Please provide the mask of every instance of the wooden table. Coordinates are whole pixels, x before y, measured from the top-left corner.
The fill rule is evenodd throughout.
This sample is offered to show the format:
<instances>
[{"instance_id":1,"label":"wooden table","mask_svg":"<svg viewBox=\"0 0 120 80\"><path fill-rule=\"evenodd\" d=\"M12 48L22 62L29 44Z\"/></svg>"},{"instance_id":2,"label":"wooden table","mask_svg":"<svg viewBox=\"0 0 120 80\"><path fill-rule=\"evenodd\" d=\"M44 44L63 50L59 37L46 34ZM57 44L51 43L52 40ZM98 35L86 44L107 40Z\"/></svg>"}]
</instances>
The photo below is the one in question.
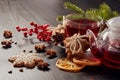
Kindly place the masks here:
<instances>
[{"instance_id":1,"label":"wooden table","mask_svg":"<svg viewBox=\"0 0 120 80\"><path fill-rule=\"evenodd\" d=\"M0 41L5 40L5 38L3 36L3 32L4 30L8 30L12 31L13 35L13 38L11 38L13 41L18 43L17 45L13 44L12 43L12 47L8 49L3 49L1 44L0 47L0 80L120 80L120 71L118 70L111 69L104 67L106 66L92 67L88 67L84 68L81 72L77 73L72 73L59 70L55 65L56 60L61 57L65 57L65 49L64 49L60 47L52 45L54 44L49 44L42 42L38 41L35 37L27 38L29 39L23 38L23 33L18 33L15 28L18 25L23 27L25 26L29 26L29 23L32 21L36 22L38 24L49 24L55 26L60 23L55 20L57 16L61 15L65 15L72 12L65 9L64 8L63 3L68 0L0 0L0 36L1 34ZM42 71L37 69L37 67L33 68L35 69L31 69L23 68L25 72L21 72L20 73L19 68L14 68L10 62L8 60L9 57L20 53L24 51L25 49L28 54L31 49L34 53L34 49L33 46L37 43L43 43L49 48L51 48L57 51L57 57L53 59L47 59L47 57L43 56L44 60L50 64L50 70L48 71ZM89 7L97 7L99 2L100 3L104 1L102 0L97 1L95 0L69 0L72 2L78 5L85 10L86 9ZM108 3L112 8L113 9L120 11L120 9L119 0L114 1L114 0L109 1L105 0L104 2ZM9 71L12 70L12 74L9 74L8 71ZM45 53L41 53L39 54L43 54Z\"/></svg>"}]
</instances>

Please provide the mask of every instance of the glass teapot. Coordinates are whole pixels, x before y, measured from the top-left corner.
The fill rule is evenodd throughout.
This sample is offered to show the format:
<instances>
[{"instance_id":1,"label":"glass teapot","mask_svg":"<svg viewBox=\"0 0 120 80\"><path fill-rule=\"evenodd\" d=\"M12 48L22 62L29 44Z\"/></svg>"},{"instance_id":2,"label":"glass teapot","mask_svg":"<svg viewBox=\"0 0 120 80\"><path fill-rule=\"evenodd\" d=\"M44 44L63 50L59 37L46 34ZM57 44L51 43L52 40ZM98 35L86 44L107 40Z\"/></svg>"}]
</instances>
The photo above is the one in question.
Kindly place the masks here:
<instances>
[{"instance_id":1,"label":"glass teapot","mask_svg":"<svg viewBox=\"0 0 120 80\"><path fill-rule=\"evenodd\" d=\"M91 51L94 56L100 60L101 60L102 64L104 64L106 66L111 68L120 69L120 17L115 17L113 18L108 20L106 23L108 27L109 28L104 29L104 31L103 31L100 33L99 33L97 37L96 37L92 31L90 30L87 31L88 36L89 34L90 47Z\"/></svg>"}]
</instances>

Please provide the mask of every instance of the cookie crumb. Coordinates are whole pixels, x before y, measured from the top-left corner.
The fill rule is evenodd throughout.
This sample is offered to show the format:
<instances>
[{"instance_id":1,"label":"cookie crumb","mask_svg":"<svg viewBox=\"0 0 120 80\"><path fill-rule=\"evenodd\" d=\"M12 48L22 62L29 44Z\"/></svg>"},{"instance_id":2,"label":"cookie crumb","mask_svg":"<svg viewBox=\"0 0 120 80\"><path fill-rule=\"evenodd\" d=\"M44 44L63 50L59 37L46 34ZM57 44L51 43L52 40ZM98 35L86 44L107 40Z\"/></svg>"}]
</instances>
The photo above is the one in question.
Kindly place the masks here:
<instances>
[{"instance_id":1,"label":"cookie crumb","mask_svg":"<svg viewBox=\"0 0 120 80\"><path fill-rule=\"evenodd\" d=\"M13 43L16 44L17 44L17 42Z\"/></svg>"},{"instance_id":2,"label":"cookie crumb","mask_svg":"<svg viewBox=\"0 0 120 80\"><path fill-rule=\"evenodd\" d=\"M23 69L19 69L20 72L23 72Z\"/></svg>"},{"instance_id":3,"label":"cookie crumb","mask_svg":"<svg viewBox=\"0 0 120 80\"><path fill-rule=\"evenodd\" d=\"M12 74L12 70L11 70L7 72L10 74Z\"/></svg>"},{"instance_id":4,"label":"cookie crumb","mask_svg":"<svg viewBox=\"0 0 120 80\"><path fill-rule=\"evenodd\" d=\"M30 53L34 52L32 51L32 50L28 52Z\"/></svg>"},{"instance_id":5,"label":"cookie crumb","mask_svg":"<svg viewBox=\"0 0 120 80\"><path fill-rule=\"evenodd\" d=\"M26 50L23 50L23 52L26 52Z\"/></svg>"}]
</instances>

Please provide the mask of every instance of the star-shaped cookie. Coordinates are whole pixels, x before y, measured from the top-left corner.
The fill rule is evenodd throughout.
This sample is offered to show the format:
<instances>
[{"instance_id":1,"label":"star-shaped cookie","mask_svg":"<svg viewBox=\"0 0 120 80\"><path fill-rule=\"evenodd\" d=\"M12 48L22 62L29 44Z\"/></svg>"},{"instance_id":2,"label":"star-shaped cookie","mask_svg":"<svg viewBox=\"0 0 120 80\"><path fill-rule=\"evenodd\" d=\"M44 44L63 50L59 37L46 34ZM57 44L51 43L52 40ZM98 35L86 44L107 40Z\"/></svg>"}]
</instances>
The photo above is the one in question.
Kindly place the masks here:
<instances>
[{"instance_id":1,"label":"star-shaped cookie","mask_svg":"<svg viewBox=\"0 0 120 80\"><path fill-rule=\"evenodd\" d=\"M20 53L20 54L13 56L8 59L11 63L12 62L14 67L23 67L24 66L28 68L34 68L37 63L43 61L40 56L39 54L35 53Z\"/></svg>"}]
</instances>

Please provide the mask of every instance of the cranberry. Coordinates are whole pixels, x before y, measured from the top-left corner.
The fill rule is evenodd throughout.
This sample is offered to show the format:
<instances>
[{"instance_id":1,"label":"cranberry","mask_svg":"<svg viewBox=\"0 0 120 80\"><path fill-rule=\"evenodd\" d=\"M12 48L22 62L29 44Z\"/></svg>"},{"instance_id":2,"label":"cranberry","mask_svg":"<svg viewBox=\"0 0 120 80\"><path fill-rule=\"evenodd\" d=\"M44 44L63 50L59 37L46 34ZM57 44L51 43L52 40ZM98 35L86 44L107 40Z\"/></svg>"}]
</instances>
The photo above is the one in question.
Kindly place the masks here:
<instances>
[{"instance_id":1,"label":"cranberry","mask_svg":"<svg viewBox=\"0 0 120 80\"><path fill-rule=\"evenodd\" d=\"M32 27L29 31L32 32L33 32L33 31Z\"/></svg>"},{"instance_id":2,"label":"cranberry","mask_svg":"<svg viewBox=\"0 0 120 80\"><path fill-rule=\"evenodd\" d=\"M25 27L20 30L24 31L27 31L29 29Z\"/></svg>"},{"instance_id":3,"label":"cranberry","mask_svg":"<svg viewBox=\"0 0 120 80\"><path fill-rule=\"evenodd\" d=\"M34 24L34 27L37 27L37 24Z\"/></svg>"},{"instance_id":4,"label":"cranberry","mask_svg":"<svg viewBox=\"0 0 120 80\"><path fill-rule=\"evenodd\" d=\"M17 25L16 29L20 29L19 25L18 27Z\"/></svg>"},{"instance_id":5,"label":"cranberry","mask_svg":"<svg viewBox=\"0 0 120 80\"><path fill-rule=\"evenodd\" d=\"M42 36L38 35L37 38L40 40L42 40Z\"/></svg>"},{"instance_id":6,"label":"cranberry","mask_svg":"<svg viewBox=\"0 0 120 80\"><path fill-rule=\"evenodd\" d=\"M27 33L31 36L32 36L32 32Z\"/></svg>"},{"instance_id":7,"label":"cranberry","mask_svg":"<svg viewBox=\"0 0 120 80\"><path fill-rule=\"evenodd\" d=\"M34 28L34 32L37 33L38 33L38 29L36 28Z\"/></svg>"},{"instance_id":8,"label":"cranberry","mask_svg":"<svg viewBox=\"0 0 120 80\"><path fill-rule=\"evenodd\" d=\"M44 25L45 29L46 28L50 26L47 24Z\"/></svg>"},{"instance_id":9,"label":"cranberry","mask_svg":"<svg viewBox=\"0 0 120 80\"><path fill-rule=\"evenodd\" d=\"M21 30L21 29L18 25L16 28L19 33Z\"/></svg>"},{"instance_id":10,"label":"cranberry","mask_svg":"<svg viewBox=\"0 0 120 80\"><path fill-rule=\"evenodd\" d=\"M46 36L48 37L44 40L46 41L50 41L51 40L49 36Z\"/></svg>"},{"instance_id":11,"label":"cranberry","mask_svg":"<svg viewBox=\"0 0 120 80\"><path fill-rule=\"evenodd\" d=\"M25 32L23 33L25 38L26 36L27 38L27 34L29 33Z\"/></svg>"},{"instance_id":12,"label":"cranberry","mask_svg":"<svg viewBox=\"0 0 120 80\"><path fill-rule=\"evenodd\" d=\"M50 32L46 29L50 26L47 24L43 25L39 25L33 22L31 22L30 25L35 27L33 28L28 29L27 27L20 28L19 26L16 27L17 31L20 31L18 32L23 31L24 38L25 37L29 36L27 35L32 36L33 34L33 33L37 35L37 39L45 41L43 40L48 41L52 40L51 39L50 36L52 35L52 31Z\"/></svg>"},{"instance_id":13,"label":"cranberry","mask_svg":"<svg viewBox=\"0 0 120 80\"><path fill-rule=\"evenodd\" d=\"M30 25L33 26L34 24L34 22L31 22Z\"/></svg>"},{"instance_id":14,"label":"cranberry","mask_svg":"<svg viewBox=\"0 0 120 80\"><path fill-rule=\"evenodd\" d=\"M18 32L22 31L20 30L22 29L17 29Z\"/></svg>"}]
</instances>

